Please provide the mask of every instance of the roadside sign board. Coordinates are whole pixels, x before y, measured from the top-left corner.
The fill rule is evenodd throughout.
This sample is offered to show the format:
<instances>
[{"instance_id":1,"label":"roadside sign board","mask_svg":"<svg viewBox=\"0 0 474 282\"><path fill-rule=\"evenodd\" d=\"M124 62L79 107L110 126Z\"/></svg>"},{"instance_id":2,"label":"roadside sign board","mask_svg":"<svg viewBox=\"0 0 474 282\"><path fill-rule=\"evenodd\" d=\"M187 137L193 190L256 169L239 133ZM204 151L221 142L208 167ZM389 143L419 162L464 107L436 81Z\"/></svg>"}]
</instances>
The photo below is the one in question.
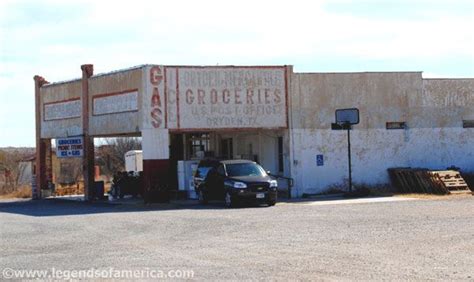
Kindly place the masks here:
<instances>
[{"instance_id":1,"label":"roadside sign board","mask_svg":"<svg viewBox=\"0 0 474 282\"><path fill-rule=\"evenodd\" d=\"M83 156L83 137L71 137L69 138L60 138L56 139L56 154L58 158L62 158L81 157Z\"/></svg>"},{"instance_id":2,"label":"roadside sign board","mask_svg":"<svg viewBox=\"0 0 474 282\"><path fill-rule=\"evenodd\" d=\"M346 109L338 109L335 111L336 119L336 123L339 124L348 124L352 125L360 123L359 122L359 110L356 108L350 108Z\"/></svg>"}]
</instances>

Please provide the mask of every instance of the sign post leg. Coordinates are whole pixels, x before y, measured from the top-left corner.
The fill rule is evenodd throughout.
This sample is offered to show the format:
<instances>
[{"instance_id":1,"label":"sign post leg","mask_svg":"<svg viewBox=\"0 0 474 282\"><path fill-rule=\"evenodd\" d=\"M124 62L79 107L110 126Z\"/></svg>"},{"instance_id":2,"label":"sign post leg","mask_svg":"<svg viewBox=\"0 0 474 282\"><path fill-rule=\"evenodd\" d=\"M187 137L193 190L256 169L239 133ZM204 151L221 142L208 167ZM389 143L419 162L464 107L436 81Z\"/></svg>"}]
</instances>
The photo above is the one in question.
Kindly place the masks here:
<instances>
[{"instance_id":1,"label":"sign post leg","mask_svg":"<svg viewBox=\"0 0 474 282\"><path fill-rule=\"evenodd\" d=\"M94 175L94 147L93 138L89 134L89 85L88 80L93 74L93 65L87 64L85 65L81 65L82 75L82 116L83 138L84 142L83 147L84 151L83 162L84 195L85 201L92 201L95 196L94 186L95 182Z\"/></svg>"},{"instance_id":2,"label":"sign post leg","mask_svg":"<svg viewBox=\"0 0 474 282\"><path fill-rule=\"evenodd\" d=\"M349 179L349 192L353 191L352 190L352 178L351 161L351 151L350 134L350 125L348 129L347 129L348 147L348 161Z\"/></svg>"},{"instance_id":3,"label":"sign post leg","mask_svg":"<svg viewBox=\"0 0 474 282\"><path fill-rule=\"evenodd\" d=\"M335 111L336 119L336 123L332 125L332 129L338 130L341 129L347 129L348 151L348 159L349 181L349 192L352 192L352 176L351 155L350 132L352 125L359 124L359 109L355 108L350 108L346 109L338 109Z\"/></svg>"}]
</instances>

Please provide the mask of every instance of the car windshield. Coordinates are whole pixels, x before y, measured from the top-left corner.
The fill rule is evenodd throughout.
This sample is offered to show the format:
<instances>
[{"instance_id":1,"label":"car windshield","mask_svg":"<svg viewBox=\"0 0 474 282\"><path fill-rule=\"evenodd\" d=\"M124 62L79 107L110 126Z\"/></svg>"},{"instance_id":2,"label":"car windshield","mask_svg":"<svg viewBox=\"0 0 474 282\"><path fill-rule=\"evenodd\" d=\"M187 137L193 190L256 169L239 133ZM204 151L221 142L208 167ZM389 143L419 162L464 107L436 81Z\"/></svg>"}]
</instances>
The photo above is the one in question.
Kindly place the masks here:
<instances>
[{"instance_id":1,"label":"car windshield","mask_svg":"<svg viewBox=\"0 0 474 282\"><path fill-rule=\"evenodd\" d=\"M265 171L264 171L262 167L254 163L237 163L235 164L227 164L226 167L227 172L228 176L232 177L247 176L265 176L267 175Z\"/></svg>"}]
</instances>

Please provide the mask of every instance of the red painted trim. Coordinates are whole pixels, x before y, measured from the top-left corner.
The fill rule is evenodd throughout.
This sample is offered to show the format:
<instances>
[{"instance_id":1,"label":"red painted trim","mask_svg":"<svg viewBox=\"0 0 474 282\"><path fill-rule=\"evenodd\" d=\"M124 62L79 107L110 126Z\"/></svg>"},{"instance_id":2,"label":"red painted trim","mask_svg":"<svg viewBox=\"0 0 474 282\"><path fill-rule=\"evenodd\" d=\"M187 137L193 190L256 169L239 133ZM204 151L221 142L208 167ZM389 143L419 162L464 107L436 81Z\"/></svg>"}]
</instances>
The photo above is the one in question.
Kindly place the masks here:
<instances>
[{"instance_id":1,"label":"red painted trim","mask_svg":"<svg viewBox=\"0 0 474 282\"><path fill-rule=\"evenodd\" d=\"M180 69L176 68L176 94L177 112L177 127L179 130L180 126L180 117L179 96L179 70Z\"/></svg>"},{"instance_id":2,"label":"red painted trim","mask_svg":"<svg viewBox=\"0 0 474 282\"><path fill-rule=\"evenodd\" d=\"M172 133L193 132L222 132L237 131L242 132L249 131L270 130L285 130L288 128L284 127L277 127L269 128L265 127L251 128L239 127L237 128L203 128L183 129L169 129L169 132Z\"/></svg>"},{"instance_id":3,"label":"red painted trim","mask_svg":"<svg viewBox=\"0 0 474 282\"><path fill-rule=\"evenodd\" d=\"M92 99L99 98L110 96L121 95L126 94L132 92L138 92L138 88L134 88L136 89L132 89L116 92L107 93L92 95Z\"/></svg>"},{"instance_id":4,"label":"red painted trim","mask_svg":"<svg viewBox=\"0 0 474 282\"><path fill-rule=\"evenodd\" d=\"M68 102L76 100L80 100L82 98L78 97L74 97L76 98L71 98L63 100L56 101L52 102L46 102L42 105L47 105L61 103Z\"/></svg>"},{"instance_id":5,"label":"red painted trim","mask_svg":"<svg viewBox=\"0 0 474 282\"><path fill-rule=\"evenodd\" d=\"M179 68L198 69L216 69L229 68L234 69L238 68L251 69L281 69L287 67L285 66L238 66L232 65L212 66L199 66L181 65L183 66L177 65L167 65L167 67Z\"/></svg>"},{"instance_id":6,"label":"red painted trim","mask_svg":"<svg viewBox=\"0 0 474 282\"><path fill-rule=\"evenodd\" d=\"M164 86L164 112L165 118L164 116L165 122L165 128L168 128L168 97L167 78L167 71L166 67L163 67L164 76L163 80Z\"/></svg>"},{"instance_id":7,"label":"red painted trim","mask_svg":"<svg viewBox=\"0 0 474 282\"><path fill-rule=\"evenodd\" d=\"M151 200L146 197L151 196L148 192L153 191L161 190L166 187L170 180L171 176L169 173L170 171L170 159L143 159L143 187L141 187L145 193L145 201Z\"/></svg>"},{"instance_id":8,"label":"red painted trim","mask_svg":"<svg viewBox=\"0 0 474 282\"><path fill-rule=\"evenodd\" d=\"M286 128L288 128L289 124L289 117L288 112L289 114L288 105L288 67L285 67L285 74L284 72L285 78L285 105L286 113L285 111L286 117Z\"/></svg>"},{"instance_id":9,"label":"red painted trim","mask_svg":"<svg viewBox=\"0 0 474 282\"><path fill-rule=\"evenodd\" d=\"M138 88L134 89L131 89L118 92L107 93L94 95L92 97L92 116L99 116L115 114L130 112L138 112L139 110L139 108L136 110L127 110L110 113L99 114L95 114L94 111L94 100L106 97L112 96L116 96L128 94L133 92L137 92L137 107L139 107L138 103L138 98L139 94L138 92Z\"/></svg>"},{"instance_id":10,"label":"red painted trim","mask_svg":"<svg viewBox=\"0 0 474 282\"><path fill-rule=\"evenodd\" d=\"M81 117L80 115L76 117L59 118L55 118L46 120L45 114L46 112L46 106L49 105L64 103L80 100L82 98L78 97L74 97L76 98L71 98L63 100L51 102L43 103L43 121L46 122L50 121L63 120L79 118Z\"/></svg>"},{"instance_id":11,"label":"red painted trim","mask_svg":"<svg viewBox=\"0 0 474 282\"><path fill-rule=\"evenodd\" d=\"M117 114L128 113L137 112L140 110L122 110L124 111L119 111L111 113L95 114L94 115L94 111L92 115L93 116L101 116L110 115Z\"/></svg>"}]
</instances>

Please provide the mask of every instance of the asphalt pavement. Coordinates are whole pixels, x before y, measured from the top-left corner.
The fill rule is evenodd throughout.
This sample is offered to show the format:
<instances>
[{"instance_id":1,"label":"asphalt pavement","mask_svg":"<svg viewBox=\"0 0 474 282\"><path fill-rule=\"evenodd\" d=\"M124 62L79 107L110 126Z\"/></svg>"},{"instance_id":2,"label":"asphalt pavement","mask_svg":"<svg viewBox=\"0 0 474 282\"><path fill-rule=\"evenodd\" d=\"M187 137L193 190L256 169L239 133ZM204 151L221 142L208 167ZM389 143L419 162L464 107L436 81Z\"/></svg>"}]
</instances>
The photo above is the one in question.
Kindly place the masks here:
<instances>
[{"instance_id":1,"label":"asphalt pavement","mask_svg":"<svg viewBox=\"0 0 474 282\"><path fill-rule=\"evenodd\" d=\"M347 280L413 279L474 280L474 197L469 195L413 200L408 199L363 201L346 200L326 201L300 201L280 203L273 207L255 207L228 209L219 204L202 206L195 203L179 204L134 205L72 202L52 200L28 201L17 200L0 202L0 272L0 279L5 279L14 270L61 270L65 271L94 269L135 270L191 271L194 279L226 279L313 280L324 279Z\"/></svg>"}]
</instances>

